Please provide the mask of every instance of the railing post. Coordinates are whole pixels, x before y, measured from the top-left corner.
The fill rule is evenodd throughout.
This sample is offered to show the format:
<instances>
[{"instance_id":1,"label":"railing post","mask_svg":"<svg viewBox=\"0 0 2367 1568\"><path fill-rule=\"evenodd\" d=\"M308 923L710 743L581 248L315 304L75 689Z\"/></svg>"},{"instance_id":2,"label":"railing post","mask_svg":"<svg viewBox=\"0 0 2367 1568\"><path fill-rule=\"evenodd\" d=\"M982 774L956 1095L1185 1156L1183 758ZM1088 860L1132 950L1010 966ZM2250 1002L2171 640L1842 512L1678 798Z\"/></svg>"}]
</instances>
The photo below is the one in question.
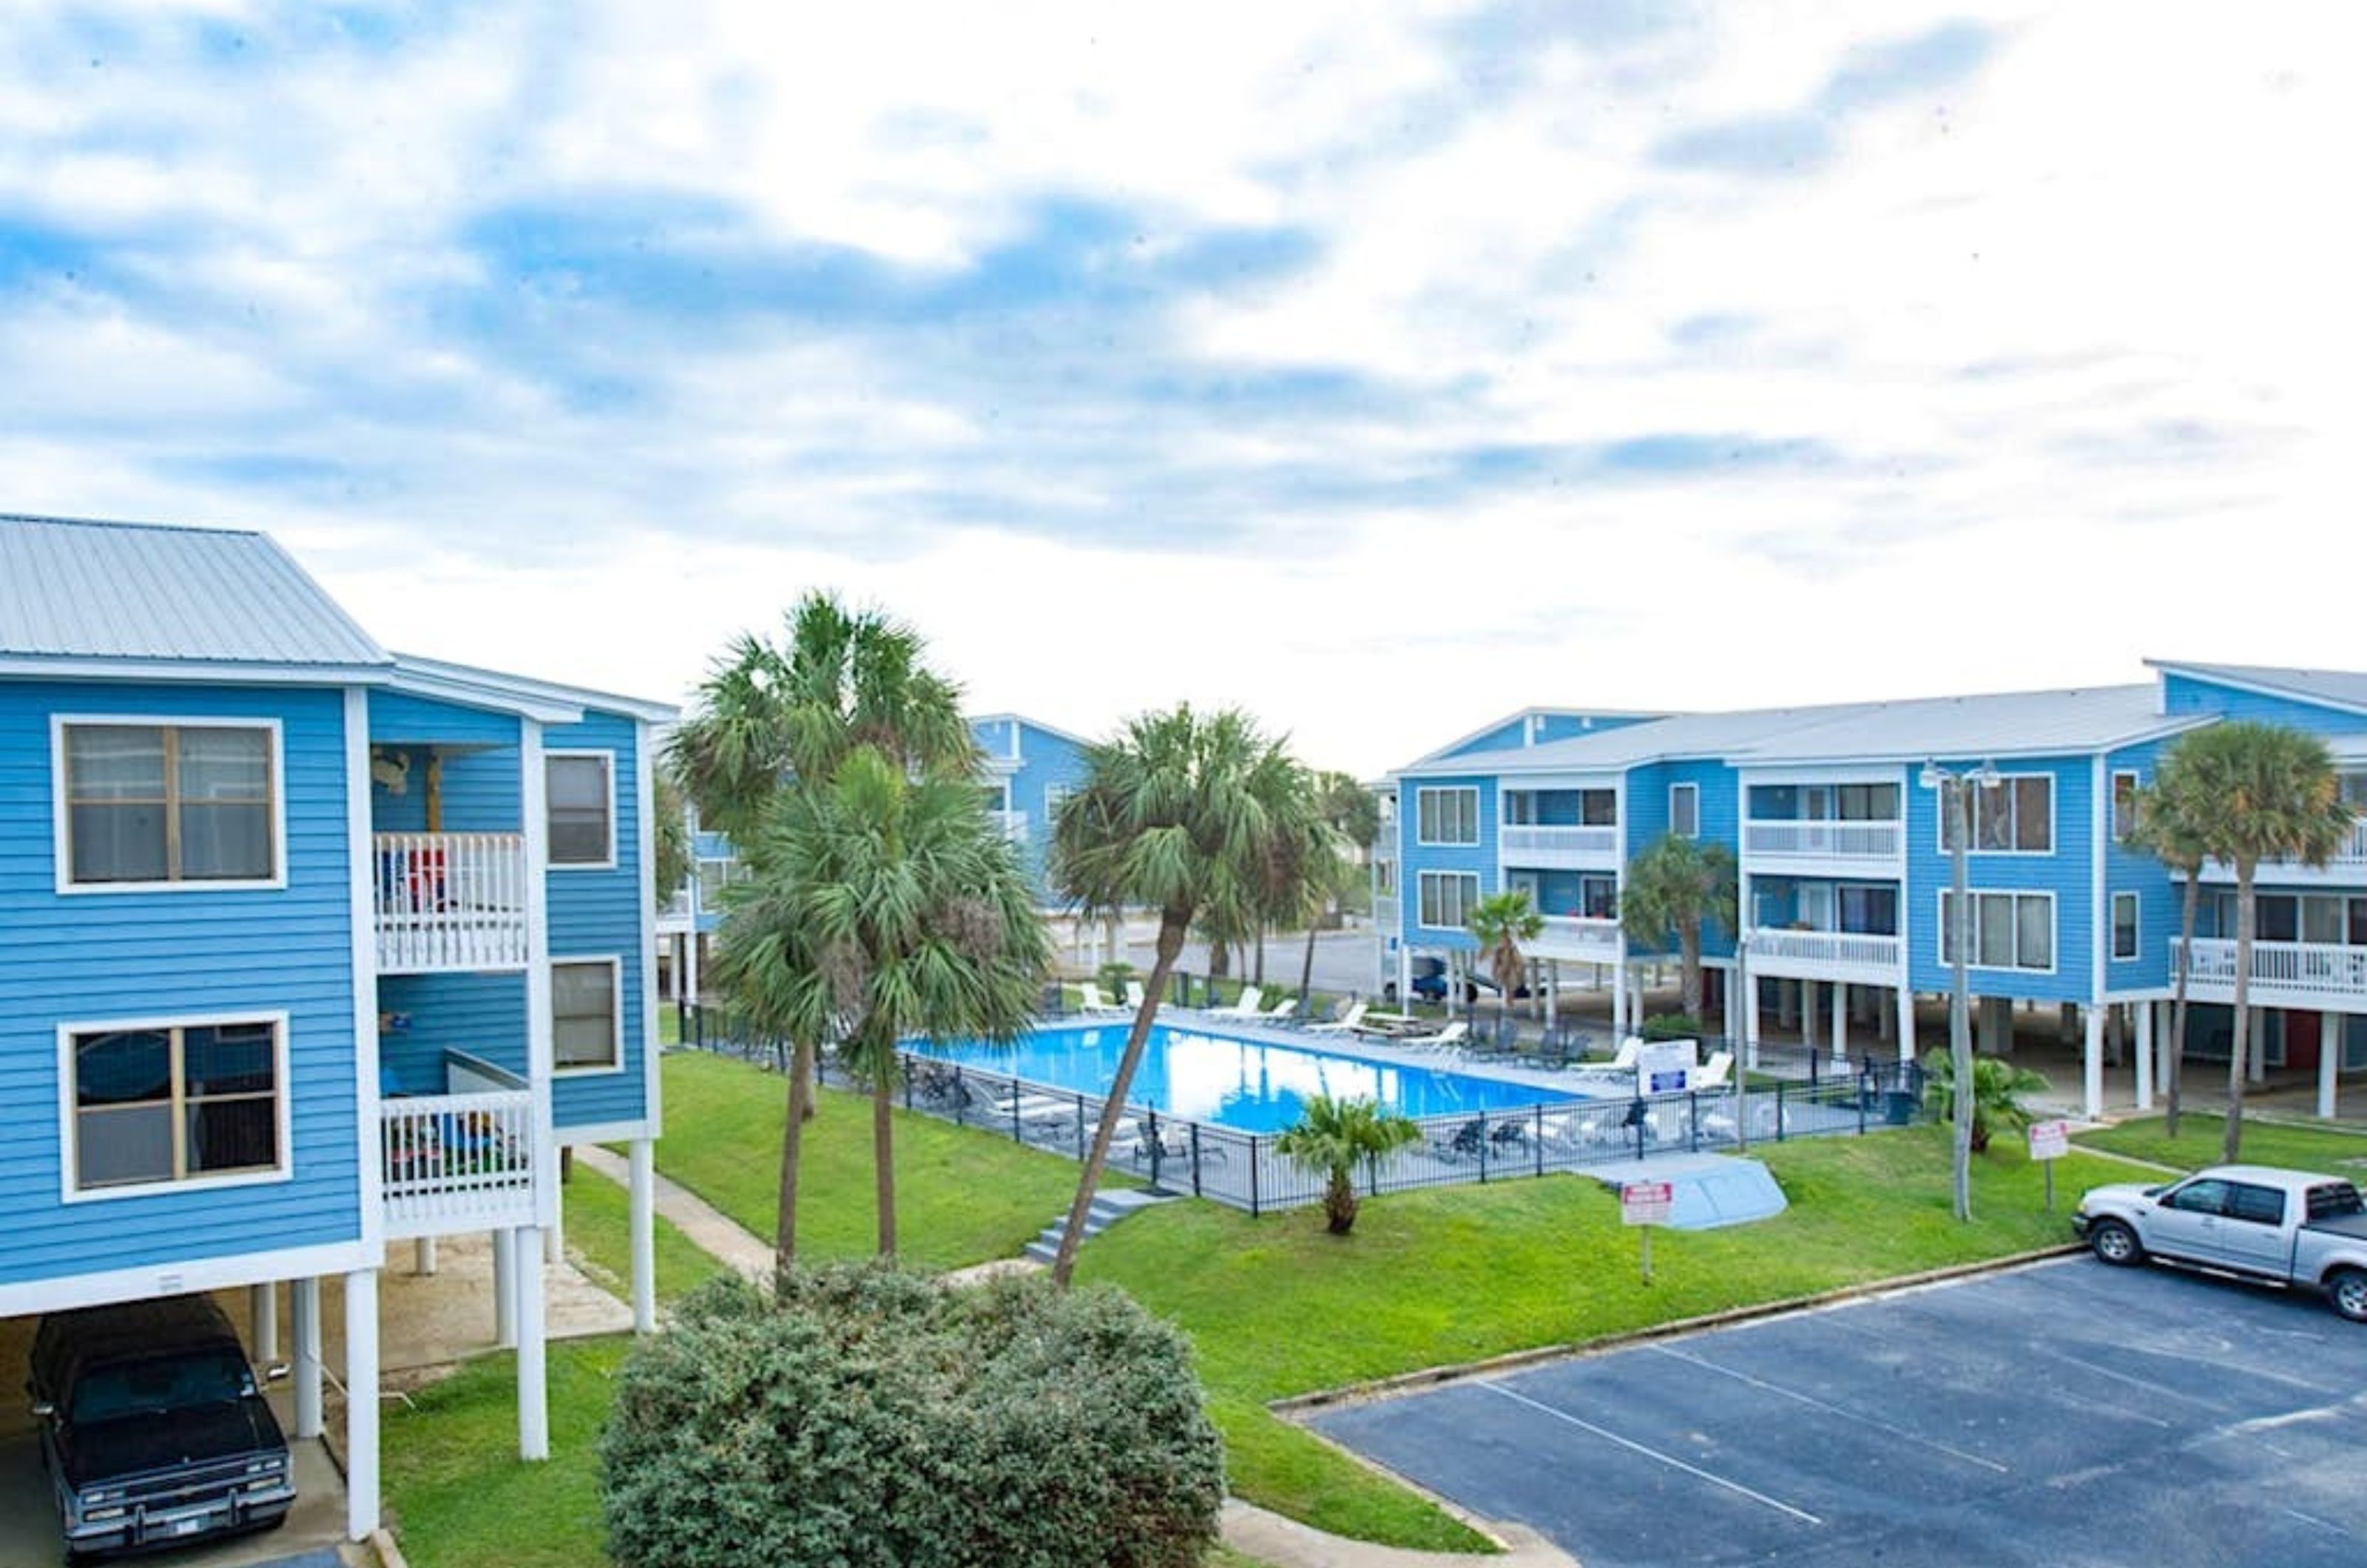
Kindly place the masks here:
<instances>
[{"instance_id":1,"label":"railing post","mask_svg":"<svg viewBox=\"0 0 2367 1568\"><path fill-rule=\"evenodd\" d=\"M1249 1139L1250 1207L1253 1219L1260 1214L1260 1189L1258 1170L1258 1138L1253 1133Z\"/></svg>"},{"instance_id":2,"label":"railing post","mask_svg":"<svg viewBox=\"0 0 2367 1568\"><path fill-rule=\"evenodd\" d=\"M1776 1092L1776 1138L1779 1143L1784 1141L1786 1134L1785 1091L1789 1085L1779 1082Z\"/></svg>"},{"instance_id":3,"label":"railing post","mask_svg":"<svg viewBox=\"0 0 2367 1568\"><path fill-rule=\"evenodd\" d=\"M1542 1102L1533 1107L1532 1144L1535 1154L1535 1173L1540 1179L1545 1172L1542 1126L1543 1106Z\"/></svg>"},{"instance_id":4,"label":"railing post","mask_svg":"<svg viewBox=\"0 0 2367 1568\"><path fill-rule=\"evenodd\" d=\"M1192 1167L1192 1188L1195 1198L1202 1196L1200 1124L1195 1121L1189 1123L1189 1144Z\"/></svg>"},{"instance_id":5,"label":"railing post","mask_svg":"<svg viewBox=\"0 0 2367 1568\"><path fill-rule=\"evenodd\" d=\"M957 1126L967 1126L966 1114L968 1101L968 1094L962 1067L957 1063L954 1068L954 1096L955 1119Z\"/></svg>"},{"instance_id":6,"label":"railing post","mask_svg":"<svg viewBox=\"0 0 2367 1568\"><path fill-rule=\"evenodd\" d=\"M1144 1122L1147 1129L1150 1142L1150 1170L1151 1190L1157 1190L1161 1186L1161 1172L1163 1150L1163 1142L1155 1111L1145 1111Z\"/></svg>"},{"instance_id":7,"label":"railing post","mask_svg":"<svg viewBox=\"0 0 2367 1568\"><path fill-rule=\"evenodd\" d=\"M1699 1099L1697 1091L1688 1091L1688 1117L1689 1124L1688 1149L1690 1153L1698 1153L1700 1148L1699 1122Z\"/></svg>"},{"instance_id":8,"label":"railing post","mask_svg":"<svg viewBox=\"0 0 2367 1568\"><path fill-rule=\"evenodd\" d=\"M1011 1084L1011 1134L1015 1144L1024 1142L1021 1116L1019 1087L1015 1077Z\"/></svg>"},{"instance_id":9,"label":"railing post","mask_svg":"<svg viewBox=\"0 0 2367 1568\"><path fill-rule=\"evenodd\" d=\"M1485 1185L1489 1179L1489 1152L1491 1140L1488 1119L1483 1112L1478 1122L1482 1130L1478 1142L1480 1184Z\"/></svg>"}]
</instances>

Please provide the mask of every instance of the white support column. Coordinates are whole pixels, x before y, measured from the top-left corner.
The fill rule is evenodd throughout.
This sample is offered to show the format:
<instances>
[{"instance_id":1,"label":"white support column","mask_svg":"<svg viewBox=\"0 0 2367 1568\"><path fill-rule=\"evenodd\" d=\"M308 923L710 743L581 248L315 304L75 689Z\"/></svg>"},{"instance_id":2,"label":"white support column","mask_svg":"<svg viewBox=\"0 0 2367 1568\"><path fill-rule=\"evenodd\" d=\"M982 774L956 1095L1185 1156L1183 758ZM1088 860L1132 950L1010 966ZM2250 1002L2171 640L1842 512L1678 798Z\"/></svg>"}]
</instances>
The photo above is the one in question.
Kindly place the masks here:
<instances>
[{"instance_id":1,"label":"white support column","mask_svg":"<svg viewBox=\"0 0 2367 1568\"><path fill-rule=\"evenodd\" d=\"M2156 1097L2155 1066L2155 1042L2156 1005L2148 1000L2129 1004L2135 1015L2135 1057L2136 1110L2151 1110Z\"/></svg>"},{"instance_id":2,"label":"white support column","mask_svg":"<svg viewBox=\"0 0 2367 1568\"><path fill-rule=\"evenodd\" d=\"M1848 1033L1849 1022L1847 1008L1848 987L1843 983L1836 982L1831 985L1831 1010L1832 1059L1837 1064L1845 1062L1848 1053Z\"/></svg>"},{"instance_id":3,"label":"white support column","mask_svg":"<svg viewBox=\"0 0 2367 1568\"><path fill-rule=\"evenodd\" d=\"M517 1346L516 1367L520 1458L527 1461L547 1461L549 1451L547 1386L546 1333L543 1271L539 1262L543 1243L535 1226L525 1226L515 1231Z\"/></svg>"},{"instance_id":4,"label":"white support column","mask_svg":"<svg viewBox=\"0 0 2367 1568\"><path fill-rule=\"evenodd\" d=\"M1614 1039L1623 1038L1630 1032L1626 1005L1627 994L1626 974L1624 964L1613 970L1613 1032Z\"/></svg>"},{"instance_id":5,"label":"white support column","mask_svg":"<svg viewBox=\"0 0 2367 1568\"><path fill-rule=\"evenodd\" d=\"M2102 1008L2091 1004L2085 1009L2085 1038L2083 1066L2083 1116L2090 1121L2097 1120L2101 1114L2103 1093L2103 1047L2104 1016Z\"/></svg>"},{"instance_id":6,"label":"white support column","mask_svg":"<svg viewBox=\"0 0 2367 1568\"><path fill-rule=\"evenodd\" d=\"M374 1269L351 1271L345 1278L345 1472L348 1538L357 1541L366 1540L379 1524L379 1371L378 1271Z\"/></svg>"},{"instance_id":7,"label":"white support column","mask_svg":"<svg viewBox=\"0 0 2367 1568\"><path fill-rule=\"evenodd\" d=\"M1917 1056L1915 995L1911 987L1902 985L1896 990L1897 1021L1897 1037L1900 1062L1912 1062Z\"/></svg>"},{"instance_id":8,"label":"white support column","mask_svg":"<svg viewBox=\"0 0 2367 1568\"><path fill-rule=\"evenodd\" d=\"M267 1367L279 1359L276 1288L272 1282L266 1281L249 1287L250 1341L254 1361Z\"/></svg>"},{"instance_id":9,"label":"white support column","mask_svg":"<svg viewBox=\"0 0 2367 1568\"><path fill-rule=\"evenodd\" d=\"M683 999L694 1004L699 1000L699 934L695 928L684 935L683 942L683 961L676 977L677 995Z\"/></svg>"},{"instance_id":10,"label":"white support column","mask_svg":"<svg viewBox=\"0 0 2367 1568\"><path fill-rule=\"evenodd\" d=\"M423 1235L414 1240L413 1274L424 1277L436 1275L438 1268L436 1238L431 1235Z\"/></svg>"},{"instance_id":11,"label":"white support column","mask_svg":"<svg viewBox=\"0 0 2367 1568\"><path fill-rule=\"evenodd\" d=\"M317 1438L323 1434L323 1378L319 1279L306 1276L290 1282L291 1335L294 1341L294 1436L300 1438Z\"/></svg>"},{"instance_id":12,"label":"white support column","mask_svg":"<svg viewBox=\"0 0 2367 1568\"><path fill-rule=\"evenodd\" d=\"M516 1235L505 1228L493 1232L493 1273L495 1307L495 1343L500 1348L513 1348L516 1343Z\"/></svg>"},{"instance_id":13,"label":"white support column","mask_svg":"<svg viewBox=\"0 0 2367 1568\"><path fill-rule=\"evenodd\" d=\"M2343 1044L2343 1015L2326 1010L2320 1014L2320 1035L2317 1104L2317 1116L2331 1120L2337 1113L2339 1076Z\"/></svg>"},{"instance_id":14,"label":"white support column","mask_svg":"<svg viewBox=\"0 0 2367 1568\"><path fill-rule=\"evenodd\" d=\"M631 1298L637 1333L647 1335L656 1329L653 1220L653 1141L642 1138L629 1144L629 1219L631 1256Z\"/></svg>"},{"instance_id":15,"label":"white support column","mask_svg":"<svg viewBox=\"0 0 2367 1568\"><path fill-rule=\"evenodd\" d=\"M555 1266L564 1262L563 1228L562 1223L563 1208L563 1204L555 1206L558 1211L551 1215L549 1223L543 1232L543 1261ZM560 1184L560 1162L554 1158L551 1169L551 1179L555 1188Z\"/></svg>"},{"instance_id":16,"label":"white support column","mask_svg":"<svg viewBox=\"0 0 2367 1568\"><path fill-rule=\"evenodd\" d=\"M1413 1001L1411 987L1411 963L1412 955L1410 947L1401 937L1399 944L1396 1010L1410 1013Z\"/></svg>"}]
</instances>

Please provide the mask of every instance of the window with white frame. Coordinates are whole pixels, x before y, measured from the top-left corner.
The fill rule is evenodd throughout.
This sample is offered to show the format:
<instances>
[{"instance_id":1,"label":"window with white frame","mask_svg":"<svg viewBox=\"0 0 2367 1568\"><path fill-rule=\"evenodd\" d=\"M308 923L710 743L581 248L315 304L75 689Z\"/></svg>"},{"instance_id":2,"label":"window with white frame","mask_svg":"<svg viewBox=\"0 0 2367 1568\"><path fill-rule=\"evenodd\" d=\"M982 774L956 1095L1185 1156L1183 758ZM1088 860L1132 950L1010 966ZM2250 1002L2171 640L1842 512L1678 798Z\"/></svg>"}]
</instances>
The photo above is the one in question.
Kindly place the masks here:
<instances>
[{"instance_id":1,"label":"window with white frame","mask_svg":"<svg viewBox=\"0 0 2367 1568\"><path fill-rule=\"evenodd\" d=\"M1609 789L1590 789L1580 792L1580 823L1585 826L1617 826L1617 793Z\"/></svg>"},{"instance_id":2,"label":"window with white frame","mask_svg":"<svg viewBox=\"0 0 2367 1568\"><path fill-rule=\"evenodd\" d=\"M71 1179L74 1192L89 1192L272 1174L283 1169L284 1069L281 1019L263 1018L69 1030L65 1036L66 1086L72 1127Z\"/></svg>"},{"instance_id":3,"label":"window with white frame","mask_svg":"<svg viewBox=\"0 0 2367 1568\"><path fill-rule=\"evenodd\" d=\"M1977 891L1972 894L1973 918L1972 942L1966 961L1971 967L2050 971L2055 967L2055 896L2050 893ZM1942 890L1940 896L1942 963L1954 964L1956 953L1957 930L1954 890Z\"/></svg>"},{"instance_id":4,"label":"window with white frame","mask_svg":"<svg viewBox=\"0 0 2367 1568\"><path fill-rule=\"evenodd\" d=\"M2113 842L2125 844L2131 841L2136 832L2139 774L2133 771L2116 771L2112 774L2111 818L2111 832Z\"/></svg>"},{"instance_id":5,"label":"window with white frame","mask_svg":"<svg viewBox=\"0 0 2367 1568\"><path fill-rule=\"evenodd\" d=\"M1617 880L1615 876L1604 874L1591 874L1580 877L1580 911L1584 918L1607 919L1617 918Z\"/></svg>"},{"instance_id":6,"label":"window with white frame","mask_svg":"<svg viewBox=\"0 0 2367 1568\"><path fill-rule=\"evenodd\" d=\"M73 886L273 883L278 876L277 729L275 726L183 722L151 724L67 721L59 726L63 885Z\"/></svg>"},{"instance_id":7,"label":"window with white frame","mask_svg":"<svg viewBox=\"0 0 2367 1568\"><path fill-rule=\"evenodd\" d=\"M1376 896L1386 898L1394 898L1398 892L1397 871L1397 862L1393 859L1382 859L1374 862L1376 882Z\"/></svg>"},{"instance_id":8,"label":"window with white frame","mask_svg":"<svg viewBox=\"0 0 2367 1568\"><path fill-rule=\"evenodd\" d=\"M1056 824L1061 807L1072 792L1072 786L1066 784L1052 784L1046 786L1044 792L1044 818L1048 831Z\"/></svg>"},{"instance_id":9,"label":"window with white frame","mask_svg":"<svg viewBox=\"0 0 2367 1568\"><path fill-rule=\"evenodd\" d=\"M1670 785L1669 800L1670 830L1675 837L1694 838L1699 835L1698 786L1693 784L1675 784Z\"/></svg>"},{"instance_id":10,"label":"window with white frame","mask_svg":"<svg viewBox=\"0 0 2367 1568\"><path fill-rule=\"evenodd\" d=\"M557 961L551 964L552 1035L554 1066L558 1071L613 1070L622 1065L619 1025L619 961L613 959Z\"/></svg>"},{"instance_id":11,"label":"window with white frame","mask_svg":"<svg viewBox=\"0 0 2367 1568\"><path fill-rule=\"evenodd\" d=\"M1474 873L1420 872L1420 924L1436 930L1459 930L1466 926L1469 911L1479 900L1478 876Z\"/></svg>"},{"instance_id":12,"label":"window with white frame","mask_svg":"<svg viewBox=\"0 0 2367 1568\"><path fill-rule=\"evenodd\" d=\"M1952 789L1958 787L1972 790L1975 822L1971 851L1977 853L2051 853L2053 849L2053 777L2049 774L2008 774L1994 787L1985 787L1971 779L1943 793L1940 818L1940 849L1952 853L1956 846L1956 817Z\"/></svg>"},{"instance_id":13,"label":"window with white frame","mask_svg":"<svg viewBox=\"0 0 2367 1568\"><path fill-rule=\"evenodd\" d=\"M2112 911L2112 956L2116 960L2131 960L2139 956L2139 896L2132 891L2113 894Z\"/></svg>"},{"instance_id":14,"label":"window with white frame","mask_svg":"<svg viewBox=\"0 0 2367 1568\"><path fill-rule=\"evenodd\" d=\"M613 757L606 753L551 753L546 756L548 840L548 862L554 866L608 866L615 863L613 823Z\"/></svg>"},{"instance_id":15,"label":"window with white frame","mask_svg":"<svg viewBox=\"0 0 2367 1568\"><path fill-rule=\"evenodd\" d=\"M1478 789L1475 786L1421 788L1417 790L1417 842L1425 845L1477 845L1479 841Z\"/></svg>"}]
</instances>

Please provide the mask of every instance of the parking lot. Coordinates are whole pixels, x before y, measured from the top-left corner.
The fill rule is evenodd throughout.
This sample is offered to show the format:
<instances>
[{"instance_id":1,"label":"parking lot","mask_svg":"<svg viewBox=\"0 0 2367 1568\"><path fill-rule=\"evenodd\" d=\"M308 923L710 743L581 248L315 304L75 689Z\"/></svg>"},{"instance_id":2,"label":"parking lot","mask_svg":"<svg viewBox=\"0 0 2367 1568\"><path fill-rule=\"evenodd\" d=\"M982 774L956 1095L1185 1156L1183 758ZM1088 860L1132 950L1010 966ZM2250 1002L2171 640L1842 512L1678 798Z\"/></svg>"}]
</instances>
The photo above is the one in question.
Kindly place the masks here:
<instances>
[{"instance_id":1,"label":"parking lot","mask_svg":"<svg viewBox=\"0 0 2367 1568\"><path fill-rule=\"evenodd\" d=\"M1592 1356L1318 1415L1317 1429L1480 1516L1528 1523L1593 1567L1731 1563L2101 1564L2354 1568L2367 1559L2367 1494L2360 1457L2367 1438L2367 1331L2339 1319L2317 1299L2155 1269L2114 1270L2084 1258Z\"/></svg>"}]
</instances>

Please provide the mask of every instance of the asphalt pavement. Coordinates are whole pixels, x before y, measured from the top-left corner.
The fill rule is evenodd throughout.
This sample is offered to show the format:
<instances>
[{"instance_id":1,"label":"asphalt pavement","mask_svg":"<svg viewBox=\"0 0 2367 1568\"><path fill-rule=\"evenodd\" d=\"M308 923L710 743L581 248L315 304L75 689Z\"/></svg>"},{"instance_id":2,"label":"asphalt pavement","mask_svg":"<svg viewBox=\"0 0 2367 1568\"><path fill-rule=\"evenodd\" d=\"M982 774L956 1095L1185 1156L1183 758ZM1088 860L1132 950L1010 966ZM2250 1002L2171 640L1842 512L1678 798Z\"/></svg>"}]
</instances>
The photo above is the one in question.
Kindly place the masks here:
<instances>
[{"instance_id":1,"label":"asphalt pavement","mask_svg":"<svg viewBox=\"0 0 2367 1568\"><path fill-rule=\"evenodd\" d=\"M2155 1268L2118 1271L2084 1258L1626 1348L1320 1414L1313 1425L1334 1438L1481 1516L1527 1523L1593 1568L1732 1564L2143 1565L2146 1568L2358 1568L2367 1558L2367 1331L2341 1320L2316 1298Z\"/></svg>"}]
</instances>

